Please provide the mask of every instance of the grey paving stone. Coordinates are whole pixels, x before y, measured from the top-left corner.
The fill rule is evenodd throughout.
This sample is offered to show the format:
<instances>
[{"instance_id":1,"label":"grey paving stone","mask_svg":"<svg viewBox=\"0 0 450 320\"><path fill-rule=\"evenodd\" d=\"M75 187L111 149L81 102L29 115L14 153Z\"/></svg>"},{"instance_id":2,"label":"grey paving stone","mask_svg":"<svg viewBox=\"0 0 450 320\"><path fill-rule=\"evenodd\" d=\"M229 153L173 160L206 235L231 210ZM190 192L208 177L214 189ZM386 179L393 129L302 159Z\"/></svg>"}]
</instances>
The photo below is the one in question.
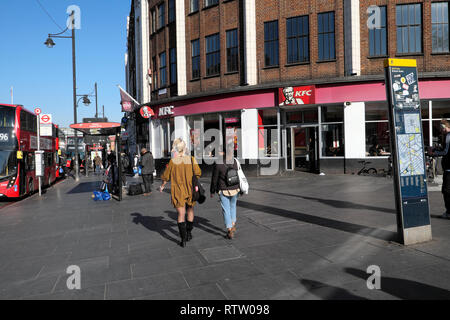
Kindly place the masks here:
<instances>
[{"instance_id":1,"label":"grey paving stone","mask_svg":"<svg viewBox=\"0 0 450 320\"><path fill-rule=\"evenodd\" d=\"M241 259L229 262L223 262L219 264L198 268L191 268L187 270L183 270L183 274L190 287L195 287L210 284L222 280L235 280L255 276L263 273L256 268L248 261Z\"/></svg>"},{"instance_id":2,"label":"grey paving stone","mask_svg":"<svg viewBox=\"0 0 450 320\"><path fill-rule=\"evenodd\" d=\"M132 266L132 270L133 278L139 278L157 274L162 274L181 270L194 268L198 267L203 266L202 262L195 256L183 256L179 257L174 257L166 259L161 259L146 263L137 263Z\"/></svg>"},{"instance_id":3,"label":"grey paving stone","mask_svg":"<svg viewBox=\"0 0 450 320\"><path fill-rule=\"evenodd\" d=\"M244 254L237 249L233 246L230 245L226 246L216 247L204 249L199 250L200 254L209 262L207 263L214 263L232 260L237 259L244 257Z\"/></svg>"},{"instance_id":4,"label":"grey paving stone","mask_svg":"<svg viewBox=\"0 0 450 320\"><path fill-rule=\"evenodd\" d=\"M48 276L40 277L36 279L32 279L24 281L18 281L12 284L6 286L2 286L0 290L0 299L12 299L16 300L28 296L46 294L51 293L58 279L58 276L51 275L53 276Z\"/></svg>"},{"instance_id":5,"label":"grey paving stone","mask_svg":"<svg viewBox=\"0 0 450 320\"><path fill-rule=\"evenodd\" d=\"M119 299L130 299L148 296L150 295L174 291L186 289L189 288L182 274L178 272L175 273L171 273L150 277L110 283L106 285L106 299L114 300Z\"/></svg>"},{"instance_id":6,"label":"grey paving stone","mask_svg":"<svg viewBox=\"0 0 450 320\"><path fill-rule=\"evenodd\" d=\"M202 286L192 289L180 290L159 294L138 298L136 300L188 300L199 300L203 301L214 300L226 300L226 298L222 291L217 284L211 284L209 285Z\"/></svg>"},{"instance_id":7,"label":"grey paving stone","mask_svg":"<svg viewBox=\"0 0 450 320\"><path fill-rule=\"evenodd\" d=\"M52 293L48 294L28 296L23 298L26 300L104 300L105 296L105 285L100 286L92 287L77 290L68 290L66 287L65 290Z\"/></svg>"}]
</instances>

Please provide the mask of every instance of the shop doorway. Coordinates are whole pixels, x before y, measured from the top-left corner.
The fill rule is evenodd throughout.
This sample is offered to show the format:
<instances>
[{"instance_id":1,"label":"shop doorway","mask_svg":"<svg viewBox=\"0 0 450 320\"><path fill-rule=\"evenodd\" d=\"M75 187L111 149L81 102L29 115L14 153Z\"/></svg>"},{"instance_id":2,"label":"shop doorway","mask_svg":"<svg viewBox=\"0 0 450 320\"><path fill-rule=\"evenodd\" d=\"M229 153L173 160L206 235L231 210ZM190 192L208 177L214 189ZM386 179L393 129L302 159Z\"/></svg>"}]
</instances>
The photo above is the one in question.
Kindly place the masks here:
<instances>
[{"instance_id":1,"label":"shop doorway","mask_svg":"<svg viewBox=\"0 0 450 320\"><path fill-rule=\"evenodd\" d=\"M319 136L318 125L312 126L303 126L287 127L287 169L314 173L319 173L319 159L318 155L319 149Z\"/></svg>"}]
</instances>

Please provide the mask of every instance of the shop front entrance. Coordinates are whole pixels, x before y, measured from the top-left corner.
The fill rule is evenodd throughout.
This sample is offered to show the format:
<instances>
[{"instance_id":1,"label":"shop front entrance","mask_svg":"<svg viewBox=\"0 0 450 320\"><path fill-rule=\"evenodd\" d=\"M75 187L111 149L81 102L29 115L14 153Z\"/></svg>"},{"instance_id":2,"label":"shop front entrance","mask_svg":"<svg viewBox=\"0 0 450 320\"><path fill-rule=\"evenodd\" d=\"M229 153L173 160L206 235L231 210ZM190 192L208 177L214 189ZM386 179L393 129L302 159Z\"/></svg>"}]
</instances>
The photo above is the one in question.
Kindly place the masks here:
<instances>
[{"instance_id":1,"label":"shop front entrance","mask_svg":"<svg viewBox=\"0 0 450 320\"><path fill-rule=\"evenodd\" d=\"M315 173L319 172L319 125L298 125L286 128L287 139L286 143L287 157L287 170L294 170Z\"/></svg>"}]
</instances>

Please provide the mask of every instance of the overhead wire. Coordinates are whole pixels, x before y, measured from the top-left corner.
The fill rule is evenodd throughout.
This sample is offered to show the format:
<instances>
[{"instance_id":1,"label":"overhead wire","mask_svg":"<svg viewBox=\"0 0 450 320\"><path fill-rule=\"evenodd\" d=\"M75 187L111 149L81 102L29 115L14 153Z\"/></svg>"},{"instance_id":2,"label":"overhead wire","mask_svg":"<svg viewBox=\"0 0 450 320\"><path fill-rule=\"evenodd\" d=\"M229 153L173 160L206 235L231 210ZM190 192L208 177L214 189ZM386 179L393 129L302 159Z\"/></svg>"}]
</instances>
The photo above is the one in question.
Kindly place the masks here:
<instances>
[{"instance_id":1,"label":"overhead wire","mask_svg":"<svg viewBox=\"0 0 450 320\"><path fill-rule=\"evenodd\" d=\"M39 0L35 0L41 8L46 14L61 31L65 30L56 22L56 21L51 15L45 8Z\"/></svg>"}]
</instances>

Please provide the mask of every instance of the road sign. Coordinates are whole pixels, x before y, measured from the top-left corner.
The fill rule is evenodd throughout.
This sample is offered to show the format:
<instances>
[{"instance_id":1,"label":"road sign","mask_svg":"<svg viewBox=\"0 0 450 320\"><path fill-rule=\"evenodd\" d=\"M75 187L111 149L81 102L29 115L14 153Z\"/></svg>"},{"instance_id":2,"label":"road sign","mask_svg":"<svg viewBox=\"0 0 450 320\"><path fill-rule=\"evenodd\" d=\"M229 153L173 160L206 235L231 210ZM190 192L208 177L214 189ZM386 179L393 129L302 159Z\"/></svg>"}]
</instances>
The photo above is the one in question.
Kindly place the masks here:
<instances>
[{"instance_id":1,"label":"road sign","mask_svg":"<svg viewBox=\"0 0 450 320\"><path fill-rule=\"evenodd\" d=\"M52 115L48 114L43 114L45 115L41 115L40 119L40 123L43 124L52 124Z\"/></svg>"},{"instance_id":2,"label":"road sign","mask_svg":"<svg viewBox=\"0 0 450 320\"><path fill-rule=\"evenodd\" d=\"M431 231L424 147L422 128L421 109L419 94L419 87L416 60L404 59L387 59L385 62L386 86L389 108L390 133L395 177L394 184L396 203L398 232L402 242L407 245L431 240Z\"/></svg>"},{"instance_id":3,"label":"road sign","mask_svg":"<svg viewBox=\"0 0 450 320\"><path fill-rule=\"evenodd\" d=\"M42 114L40 113L42 112L40 108L35 108L34 111L36 115Z\"/></svg>"}]
</instances>

